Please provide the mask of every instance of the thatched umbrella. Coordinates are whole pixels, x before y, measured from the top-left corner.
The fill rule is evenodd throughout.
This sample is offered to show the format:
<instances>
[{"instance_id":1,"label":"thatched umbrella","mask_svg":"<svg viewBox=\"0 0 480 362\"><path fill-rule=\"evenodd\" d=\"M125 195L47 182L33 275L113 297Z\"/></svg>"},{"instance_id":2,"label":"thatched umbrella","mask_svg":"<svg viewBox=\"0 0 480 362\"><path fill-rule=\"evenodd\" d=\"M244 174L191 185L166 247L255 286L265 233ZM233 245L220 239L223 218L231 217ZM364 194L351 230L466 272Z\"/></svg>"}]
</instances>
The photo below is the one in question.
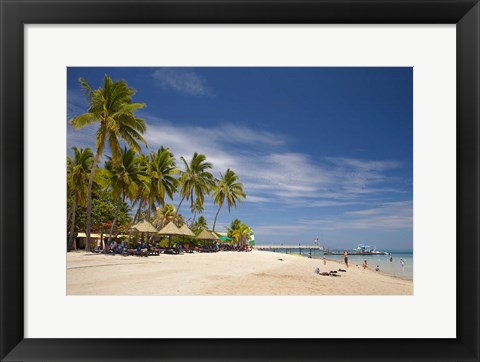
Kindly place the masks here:
<instances>
[{"instance_id":1,"label":"thatched umbrella","mask_svg":"<svg viewBox=\"0 0 480 362\"><path fill-rule=\"evenodd\" d=\"M172 235L183 235L181 231L179 229L173 222L170 222L157 233L160 235L165 235L169 237L169 242L168 246L170 249L171 245L171 239Z\"/></svg>"},{"instance_id":2,"label":"thatched umbrella","mask_svg":"<svg viewBox=\"0 0 480 362\"><path fill-rule=\"evenodd\" d=\"M196 239L203 240L216 240L220 239L213 233L205 229L204 228L200 234L196 236Z\"/></svg>"},{"instance_id":3,"label":"thatched umbrella","mask_svg":"<svg viewBox=\"0 0 480 362\"><path fill-rule=\"evenodd\" d=\"M182 235L187 236L195 236L195 234L188 228L186 224L183 224L179 229L182 233Z\"/></svg>"},{"instance_id":4,"label":"thatched umbrella","mask_svg":"<svg viewBox=\"0 0 480 362\"><path fill-rule=\"evenodd\" d=\"M204 228L200 234L196 236L196 239L201 240L207 240L214 241L219 240L219 238L216 234L205 229Z\"/></svg>"},{"instance_id":5,"label":"thatched umbrella","mask_svg":"<svg viewBox=\"0 0 480 362\"><path fill-rule=\"evenodd\" d=\"M131 230L135 230L141 233L142 237L142 244L143 242L143 233L157 233L158 231L151 223L145 220L141 221L131 227Z\"/></svg>"},{"instance_id":6,"label":"thatched umbrella","mask_svg":"<svg viewBox=\"0 0 480 362\"><path fill-rule=\"evenodd\" d=\"M144 220L144 221L139 222L131 227L131 229L133 229L139 232L156 233L159 231L149 222Z\"/></svg>"},{"instance_id":7,"label":"thatched umbrella","mask_svg":"<svg viewBox=\"0 0 480 362\"><path fill-rule=\"evenodd\" d=\"M179 229L183 236L182 240L184 244L185 241L185 236L187 236L194 237L195 235L188 227L186 224L183 224Z\"/></svg>"}]
</instances>

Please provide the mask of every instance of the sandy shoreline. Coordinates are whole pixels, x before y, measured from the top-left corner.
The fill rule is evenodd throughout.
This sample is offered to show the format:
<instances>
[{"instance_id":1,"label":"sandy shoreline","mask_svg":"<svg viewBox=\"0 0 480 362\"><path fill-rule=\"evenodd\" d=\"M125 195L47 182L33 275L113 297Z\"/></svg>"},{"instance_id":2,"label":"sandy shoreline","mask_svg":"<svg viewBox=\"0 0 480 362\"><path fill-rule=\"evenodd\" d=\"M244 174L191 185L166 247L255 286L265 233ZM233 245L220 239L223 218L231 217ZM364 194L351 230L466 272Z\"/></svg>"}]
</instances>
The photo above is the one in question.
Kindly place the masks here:
<instances>
[{"instance_id":1,"label":"sandy shoreline","mask_svg":"<svg viewBox=\"0 0 480 362\"><path fill-rule=\"evenodd\" d=\"M67 252L67 295L156 295L160 296L227 295L259 296L280 295L413 295L413 282L354 266L350 266L345 273L338 273L342 277L328 277L315 274L314 269L319 266L322 271L345 269L344 264L330 260L324 265L322 260L255 250L249 253L239 252L201 253L178 255L164 255L144 257L94 254L82 252Z\"/></svg>"}]
</instances>

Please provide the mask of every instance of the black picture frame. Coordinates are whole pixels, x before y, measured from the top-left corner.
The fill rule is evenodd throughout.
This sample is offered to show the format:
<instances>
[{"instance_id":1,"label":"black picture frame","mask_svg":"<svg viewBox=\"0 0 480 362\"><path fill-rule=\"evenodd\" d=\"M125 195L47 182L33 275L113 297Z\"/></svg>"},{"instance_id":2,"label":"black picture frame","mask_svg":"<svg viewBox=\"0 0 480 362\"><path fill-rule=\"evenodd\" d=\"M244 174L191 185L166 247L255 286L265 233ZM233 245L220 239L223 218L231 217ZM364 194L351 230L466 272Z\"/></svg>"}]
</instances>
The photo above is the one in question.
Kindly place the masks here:
<instances>
[{"instance_id":1,"label":"black picture frame","mask_svg":"<svg viewBox=\"0 0 480 362\"><path fill-rule=\"evenodd\" d=\"M354 361L479 361L479 328L480 324L479 301L479 203L480 47L480 6L477 0L300 0L245 1L231 0L140 0L114 1L0 0L1 22L1 122L0 205L1 209L0 250L1 263L0 272L0 357L2 361L100 361L104 360L139 361L327 361L331 360ZM457 339L167 339L28 339L24 338L24 161L24 24L66 24L208 23L285 24L295 23L416 24L456 24L457 98ZM432 135L436 125L432 120Z\"/></svg>"}]
</instances>

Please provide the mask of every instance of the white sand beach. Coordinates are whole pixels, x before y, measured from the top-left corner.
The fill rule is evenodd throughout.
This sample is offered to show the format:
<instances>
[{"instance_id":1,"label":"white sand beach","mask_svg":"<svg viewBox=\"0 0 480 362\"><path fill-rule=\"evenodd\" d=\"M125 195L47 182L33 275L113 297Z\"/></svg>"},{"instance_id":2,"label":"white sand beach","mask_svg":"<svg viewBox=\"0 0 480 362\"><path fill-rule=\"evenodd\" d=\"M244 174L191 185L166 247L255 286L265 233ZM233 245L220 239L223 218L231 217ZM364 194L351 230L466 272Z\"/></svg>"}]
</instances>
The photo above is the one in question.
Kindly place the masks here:
<instances>
[{"instance_id":1,"label":"white sand beach","mask_svg":"<svg viewBox=\"0 0 480 362\"><path fill-rule=\"evenodd\" d=\"M142 296L153 295L159 296L230 295L252 296L289 295L301 296L310 295L413 295L413 282L386 275L354 265L347 269L344 264L327 260L325 266L322 260L255 250L251 252L198 253L179 255L162 255L145 257L97 254L82 252L67 252L67 295L138 295ZM323 276L313 273L317 266L322 272L331 270L346 269L345 273L339 272L340 277Z\"/></svg>"}]
</instances>

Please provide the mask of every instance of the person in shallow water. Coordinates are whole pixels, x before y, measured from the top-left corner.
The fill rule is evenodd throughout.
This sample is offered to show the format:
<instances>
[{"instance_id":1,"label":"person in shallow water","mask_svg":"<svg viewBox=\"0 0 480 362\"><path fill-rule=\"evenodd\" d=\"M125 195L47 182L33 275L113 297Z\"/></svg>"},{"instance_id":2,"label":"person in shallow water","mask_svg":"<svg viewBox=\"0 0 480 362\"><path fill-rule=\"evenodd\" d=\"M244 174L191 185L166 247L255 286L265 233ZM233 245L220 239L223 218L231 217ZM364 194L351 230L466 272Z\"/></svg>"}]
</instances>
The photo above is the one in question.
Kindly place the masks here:
<instances>
[{"instance_id":1,"label":"person in shallow water","mask_svg":"<svg viewBox=\"0 0 480 362\"><path fill-rule=\"evenodd\" d=\"M348 254L347 250L344 250L344 260L347 268L349 267L348 262Z\"/></svg>"}]
</instances>

